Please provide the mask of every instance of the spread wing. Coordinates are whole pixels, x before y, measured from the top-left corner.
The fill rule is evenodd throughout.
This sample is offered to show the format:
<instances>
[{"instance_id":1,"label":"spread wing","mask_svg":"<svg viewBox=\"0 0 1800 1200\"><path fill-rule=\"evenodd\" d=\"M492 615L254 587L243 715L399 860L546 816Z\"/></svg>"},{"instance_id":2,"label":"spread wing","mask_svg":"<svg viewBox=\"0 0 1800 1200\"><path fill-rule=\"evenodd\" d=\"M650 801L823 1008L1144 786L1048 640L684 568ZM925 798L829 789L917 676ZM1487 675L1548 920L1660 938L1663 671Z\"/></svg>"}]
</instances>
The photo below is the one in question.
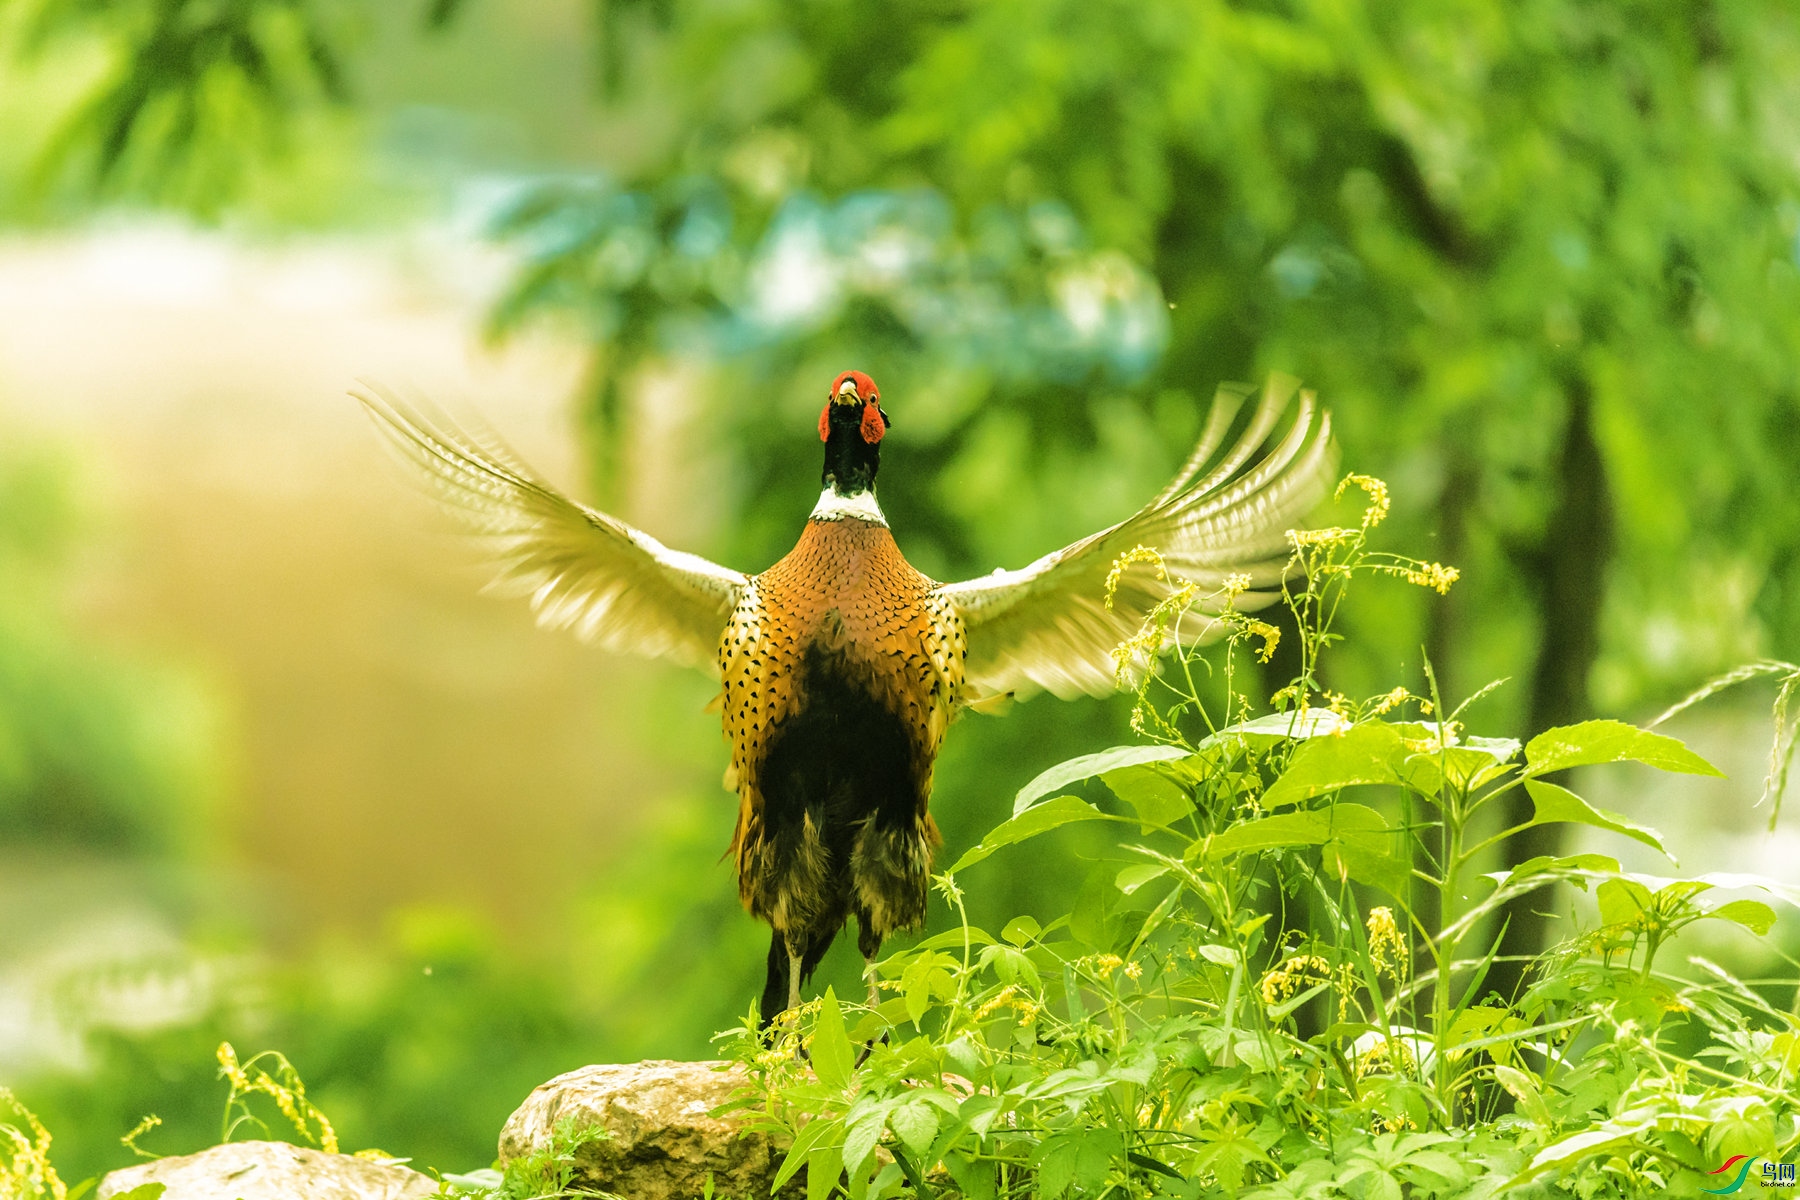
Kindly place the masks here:
<instances>
[{"instance_id":1,"label":"spread wing","mask_svg":"<svg viewBox=\"0 0 1800 1200\"><path fill-rule=\"evenodd\" d=\"M718 642L748 580L744 575L694 555L669 549L649 535L609 515L578 504L542 482L494 439L470 434L440 419L436 424L389 396L371 389L354 390L380 430L427 487L487 547L500 568L494 587L528 596L542 626L571 629L579 638L611 651L663 657L716 674Z\"/></svg>"},{"instance_id":2,"label":"spread wing","mask_svg":"<svg viewBox=\"0 0 1800 1200\"><path fill-rule=\"evenodd\" d=\"M1172 576L1199 584L1203 597L1193 607L1215 613L1220 605L1206 594L1220 592L1229 575L1247 574L1252 590L1278 586L1289 560L1288 532L1327 492L1336 463L1327 414L1318 409L1311 392L1297 392L1297 381L1278 376L1271 380L1234 439L1229 440L1250 389L1221 387L1200 441L1176 477L1145 507L1126 520L1018 569L941 587L963 618L967 632L966 678L971 699L1047 690L1060 697L1109 694L1116 689L1113 649L1137 633L1150 610L1173 589L1148 562L1133 563L1120 574L1111 610L1105 604L1106 581L1116 559L1141 545L1158 551ZM1235 599L1240 612L1262 607L1278 593L1253 590ZM1296 410L1271 446L1290 406Z\"/></svg>"}]
</instances>

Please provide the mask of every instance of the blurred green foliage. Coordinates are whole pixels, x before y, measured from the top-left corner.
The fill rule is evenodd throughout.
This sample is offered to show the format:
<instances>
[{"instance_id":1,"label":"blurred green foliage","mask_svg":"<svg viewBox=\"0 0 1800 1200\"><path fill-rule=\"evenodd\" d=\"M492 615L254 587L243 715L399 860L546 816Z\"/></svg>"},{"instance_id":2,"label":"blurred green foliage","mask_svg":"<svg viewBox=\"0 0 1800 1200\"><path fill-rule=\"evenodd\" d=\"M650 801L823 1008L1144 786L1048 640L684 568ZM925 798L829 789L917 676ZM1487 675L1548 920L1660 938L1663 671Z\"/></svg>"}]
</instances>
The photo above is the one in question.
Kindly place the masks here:
<instances>
[{"instance_id":1,"label":"blurred green foliage","mask_svg":"<svg viewBox=\"0 0 1800 1200\"><path fill-rule=\"evenodd\" d=\"M996 3L884 9L816 4L610 5L616 103L654 104L680 114L660 148L625 178L582 197L557 184L532 193L501 225L526 241L527 265L500 318L535 309L576 313L597 340L596 442L615 446L630 417L620 391L646 361L705 356L733 397L721 421L748 467L739 558L769 561L810 471L796 400L844 361L869 365L893 399L901 439L915 403L926 420L886 487L900 529L941 552L924 565L954 577L1020 561L1130 510L1129 492L1074 496L1068 482L1126 460L1117 442L1144 447L1129 478L1153 478L1180 454L1181 438L1133 436L1160 414L1193 409L1214 381L1288 369L1318 384L1333 407L1347 462L1438 501L1405 514L1400 532L1477 581L1440 610L1353 615L1355 655L1332 681L1353 694L1389 681L1397 661L1419 683L1423 643L1452 694L1533 665L1497 702L1503 719L1525 734L1589 715L1597 679L1609 708L1635 706L1792 636L1800 621L1800 506L1781 484L1800 472L1800 402L1792 367L1800 341L1795 142L1782 105L1800 59L1800 28L1786 9L1604 4L1241 6L1198 0L1164 5ZM1514 912L1508 951L1541 945L1542 918ZM1524 857L1556 851L1558 832L1544 829L1515 848Z\"/></svg>"},{"instance_id":2,"label":"blurred green foliage","mask_svg":"<svg viewBox=\"0 0 1800 1200\"><path fill-rule=\"evenodd\" d=\"M221 791L219 715L201 683L190 675L84 639L63 616L69 592L68 559L83 519L72 490L71 465L49 451L30 456L10 450L0 454L0 625L0 852L31 846L180 853L195 849Z\"/></svg>"},{"instance_id":3,"label":"blurred green foliage","mask_svg":"<svg viewBox=\"0 0 1800 1200\"><path fill-rule=\"evenodd\" d=\"M492 0L390 6L352 0L0 0L0 51L21 88L0 98L0 127L34 133L0 150L8 213L80 213L86 204L171 205L210 220L252 210L277 226L386 211L368 199L502 165L480 193L518 269L491 317L496 336L545 321L593 345L592 392L583 399L600 497L628 496L630 436L648 418L646 377L677 363L689 421L716 458L720 522L705 552L757 570L786 550L817 486L817 447L807 435L825 382L848 364L872 371L896 420L882 498L911 557L940 578L1017 565L1129 512L1180 459L1214 384L1281 368L1317 386L1332 408L1348 465L1391 480L1394 540L1464 570L1444 603L1414 593L1349 609L1329 686L1353 694L1421 680L1423 644L1449 695L1517 675L1485 704L1488 726L1526 734L1601 710L1639 710L1757 653L1800 659L1800 395L1793 376L1800 333L1799 20L1788 6L1534 0L1521 4L952 1L908 6L764 0L600 0L589 27L589 96L561 94L493 31L535 19ZM178 1105L209 1112L210 1049L220 1037L287 1050L346 1134L447 1165L480 1161L502 1111L544 1076L588 1058L693 1053L742 1007L762 953L712 856L725 837L716 796L666 796L644 837L655 849L594 886L574 943L551 965L443 915L403 922L383 946L323 950L248 1001L149 1040L118 1035L93 1048L90 1079L45 1084L35 1100L90 1166L119 1158L109 1140L151 1108L169 1118L163 1148L191 1149ZM90 657L54 616L54 545L67 543L55 469L17 469L0 514L9 589L0 599L0 813L20 835L158 848L211 788L197 702L166 676ZM972 845L1045 763L1115 741L1126 706L1038 702L955 730L938 771L938 811L951 847ZM996 871L970 886L971 921L996 928L1059 884ZM420 86L416 57L469 29L480 35L450 85ZM523 133L499 150L443 113L506 107ZM696 729L662 735L681 754L712 734ZM853 965L833 960L820 977L847 986Z\"/></svg>"}]
</instances>

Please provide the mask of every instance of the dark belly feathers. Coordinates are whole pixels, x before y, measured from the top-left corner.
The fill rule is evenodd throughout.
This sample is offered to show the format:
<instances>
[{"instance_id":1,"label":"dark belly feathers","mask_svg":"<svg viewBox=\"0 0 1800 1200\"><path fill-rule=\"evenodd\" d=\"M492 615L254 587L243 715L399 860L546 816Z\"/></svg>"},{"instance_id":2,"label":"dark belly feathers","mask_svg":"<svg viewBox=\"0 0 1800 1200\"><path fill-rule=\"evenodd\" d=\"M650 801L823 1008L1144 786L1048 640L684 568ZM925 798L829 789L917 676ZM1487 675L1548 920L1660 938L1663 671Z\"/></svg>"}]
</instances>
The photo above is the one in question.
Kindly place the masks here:
<instances>
[{"instance_id":1,"label":"dark belly feathers","mask_svg":"<svg viewBox=\"0 0 1800 1200\"><path fill-rule=\"evenodd\" d=\"M961 630L931 594L934 584L905 563L885 526L849 520L810 523L794 551L754 581L721 645L725 724L741 801L734 844L742 902L812 965L848 917L857 916L865 954L872 953L886 934L922 920L935 829L927 811L932 767L960 678Z\"/></svg>"}]
</instances>

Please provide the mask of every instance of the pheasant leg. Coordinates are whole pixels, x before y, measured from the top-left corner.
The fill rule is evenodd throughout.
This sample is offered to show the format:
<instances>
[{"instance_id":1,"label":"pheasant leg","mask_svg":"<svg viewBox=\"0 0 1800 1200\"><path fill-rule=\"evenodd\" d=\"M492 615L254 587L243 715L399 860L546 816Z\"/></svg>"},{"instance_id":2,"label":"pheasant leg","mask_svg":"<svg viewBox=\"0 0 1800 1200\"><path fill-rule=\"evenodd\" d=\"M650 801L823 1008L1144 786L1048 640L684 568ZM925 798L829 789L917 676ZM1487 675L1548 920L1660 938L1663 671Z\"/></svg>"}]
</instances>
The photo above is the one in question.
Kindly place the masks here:
<instances>
[{"instance_id":1,"label":"pheasant leg","mask_svg":"<svg viewBox=\"0 0 1800 1200\"><path fill-rule=\"evenodd\" d=\"M868 1003L871 1009L877 1009L881 1003L875 959L872 955L865 957L865 969L864 973L868 989ZM876 1045L886 1040L888 1035L885 1031L866 1042L857 1058L855 1065L859 1067L867 1060Z\"/></svg>"}]
</instances>

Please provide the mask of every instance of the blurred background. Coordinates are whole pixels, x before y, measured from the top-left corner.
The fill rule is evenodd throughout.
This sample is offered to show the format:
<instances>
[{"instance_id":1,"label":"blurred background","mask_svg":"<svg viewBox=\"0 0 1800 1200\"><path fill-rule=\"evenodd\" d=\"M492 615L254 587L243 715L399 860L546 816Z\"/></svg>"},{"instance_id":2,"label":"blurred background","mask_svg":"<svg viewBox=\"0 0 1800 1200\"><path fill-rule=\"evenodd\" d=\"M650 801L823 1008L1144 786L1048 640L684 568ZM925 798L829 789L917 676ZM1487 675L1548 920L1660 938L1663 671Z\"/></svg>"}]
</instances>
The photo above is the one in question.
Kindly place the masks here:
<instances>
[{"instance_id":1,"label":"blurred background","mask_svg":"<svg viewBox=\"0 0 1800 1200\"><path fill-rule=\"evenodd\" d=\"M1219 380L1301 375L1333 408L1346 467L1387 478L1396 500L1377 546L1456 564L1464 577L1445 599L1395 581L1358 589L1327 677L1351 696L1424 685L1427 654L1448 698L1507 678L1470 716L1480 733L1522 735L1595 714L1644 721L1712 675L1758 657L1800 657L1800 19L1784 4L953 0L902 6L791 0L0 0L0 1076L47 1119L71 1179L123 1163L118 1137L150 1111L166 1120L144 1145L180 1154L217 1139L216 1043L285 1050L345 1139L455 1171L487 1164L500 1122L535 1083L589 1061L699 1056L754 996L767 934L738 909L724 851L735 814L708 680L536 632L522 604L479 596L482 567L387 461L345 387L367 377L488 421L547 477L679 546L757 571L786 551L817 490L820 390L849 365L872 372L894 417L882 500L914 564L942 579L1018 565L1133 511L1180 462ZM1793 879L1800 834L1759 807L1773 688L1749 684L1671 724L1732 777L1669 784L1623 768L1589 784L1594 798L1668 832L1689 870L1740 869ZM1039 700L952 731L934 800L952 858L1008 812L1012 792L1059 758L1130 739L1121 702ZM975 921L1067 908L1068 875L1051 850L968 873ZM1710 952L1753 974L1788 968L1717 930ZM1508 933L1525 950L1558 932L1526 911ZM820 979L854 987L854 950L840 945Z\"/></svg>"}]
</instances>

